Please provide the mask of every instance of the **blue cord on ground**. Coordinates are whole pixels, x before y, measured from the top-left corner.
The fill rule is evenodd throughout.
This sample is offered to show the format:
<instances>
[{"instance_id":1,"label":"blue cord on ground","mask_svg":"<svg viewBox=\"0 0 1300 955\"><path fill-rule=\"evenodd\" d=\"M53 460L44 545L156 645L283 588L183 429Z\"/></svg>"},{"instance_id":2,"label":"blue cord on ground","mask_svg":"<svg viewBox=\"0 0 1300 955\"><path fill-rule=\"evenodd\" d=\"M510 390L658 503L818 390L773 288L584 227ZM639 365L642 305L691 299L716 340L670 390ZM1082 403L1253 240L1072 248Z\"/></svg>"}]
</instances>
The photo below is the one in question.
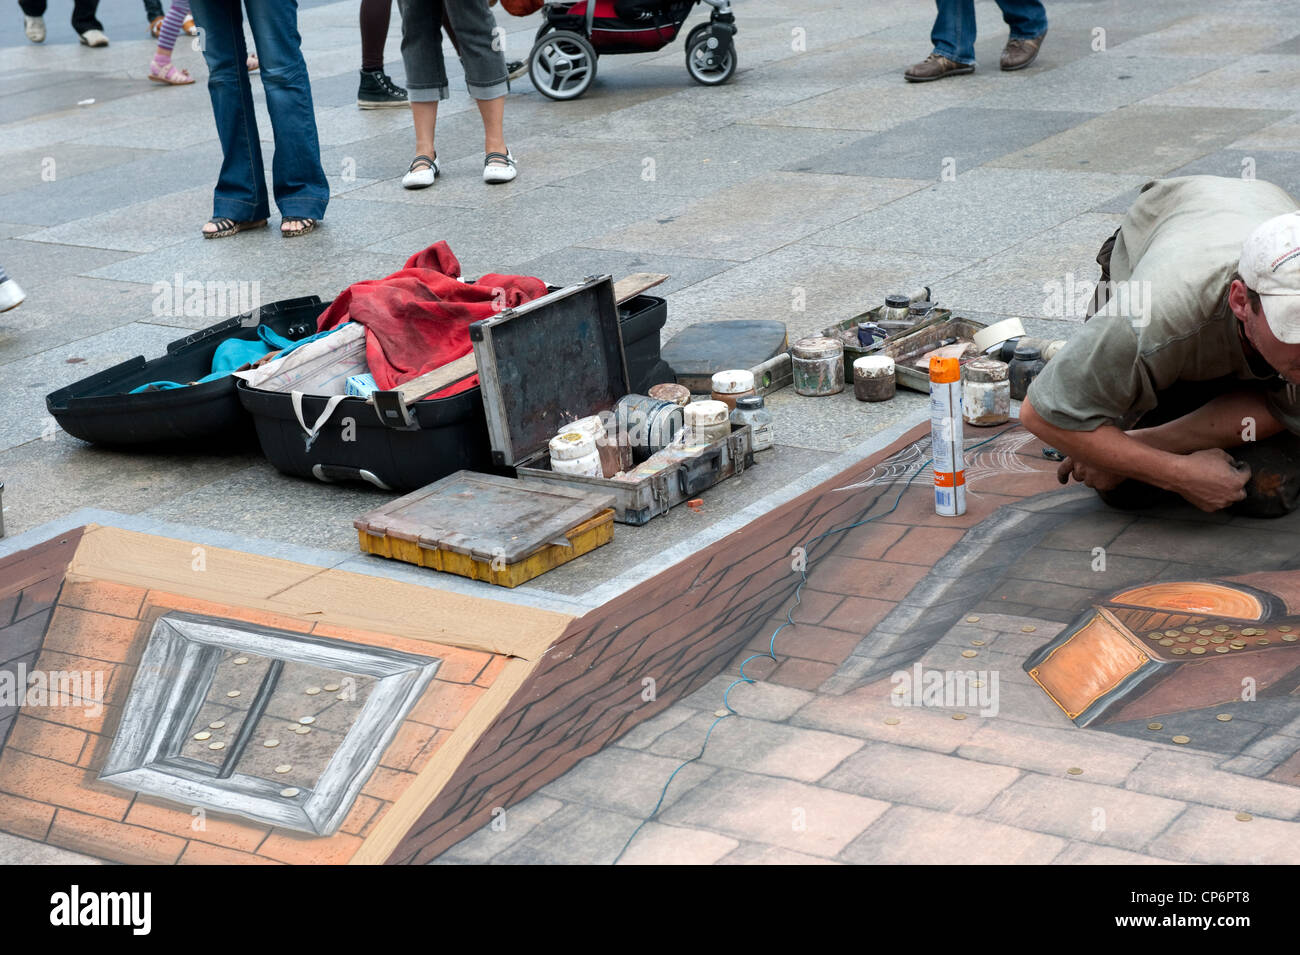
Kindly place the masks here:
<instances>
[{"instance_id":1,"label":"blue cord on ground","mask_svg":"<svg viewBox=\"0 0 1300 955\"><path fill-rule=\"evenodd\" d=\"M703 756L712 733L721 722L730 717L739 715L729 703L730 692L738 685L757 683L756 679L745 675L745 665L755 658L769 658L776 662L775 641L782 630L796 625L792 618L793 611L801 604L803 586L807 583L807 559L814 545L832 535L843 533L891 514L898 508L903 495L919 475L932 463L934 459L926 459L903 485L892 504L886 511L844 526L830 529L811 539L803 548L805 559L800 570L801 580L795 589L794 602L788 609L785 621L771 635L768 652L752 654L740 664L740 676L728 686L723 695L723 706L727 712L717 717L707 731L698 753L682 762L669 776L653 809L637 826L611 863L617 864L643 827L655 818L662 805L672 781L680 771ZM970 451L985 445L1013 429L1007 428L964 449Z\"/></svg>"}]
</instances>

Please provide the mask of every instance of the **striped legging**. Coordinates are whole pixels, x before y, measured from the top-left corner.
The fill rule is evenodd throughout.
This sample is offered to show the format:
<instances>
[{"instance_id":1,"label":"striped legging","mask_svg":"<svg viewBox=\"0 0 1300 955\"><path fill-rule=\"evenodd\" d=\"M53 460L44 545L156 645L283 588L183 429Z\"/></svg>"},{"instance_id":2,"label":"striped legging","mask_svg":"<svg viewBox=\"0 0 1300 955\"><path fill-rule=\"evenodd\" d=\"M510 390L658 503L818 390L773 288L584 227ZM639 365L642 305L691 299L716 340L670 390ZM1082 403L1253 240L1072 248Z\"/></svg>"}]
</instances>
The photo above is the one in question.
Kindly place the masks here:
<instances>
[{"instance_id":1,"label":"striped legging","mask_svg":"<svg viewBox=\"0 0 1300 955\"><path fill-rule=\"evenodd\" d=\"M190 13L190 0L173 0L161 27L158 43L158 47L169 52L172 51L184 20Z\"/></svg>"}]
</instances>

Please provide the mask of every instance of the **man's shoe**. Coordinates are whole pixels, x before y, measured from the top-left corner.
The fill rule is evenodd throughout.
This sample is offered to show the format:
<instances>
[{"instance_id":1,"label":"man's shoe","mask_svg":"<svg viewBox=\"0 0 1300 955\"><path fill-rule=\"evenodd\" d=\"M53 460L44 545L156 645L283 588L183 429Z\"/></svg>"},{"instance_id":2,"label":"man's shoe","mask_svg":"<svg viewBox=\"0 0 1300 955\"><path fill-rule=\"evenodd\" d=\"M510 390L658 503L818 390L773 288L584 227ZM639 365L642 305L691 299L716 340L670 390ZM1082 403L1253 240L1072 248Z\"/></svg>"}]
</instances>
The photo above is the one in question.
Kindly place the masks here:
<instances>
[{"instance_id":1,"label":"man's shoe","mask_svg":"<svg viewBox=\"0 0 1300 955\"><path fill-rule=\"evenodd\" d=\"M398 86L381 70L370 71L362 70L357 99L358 108L366 109L392 107L403 107L409 104L407 90Z\"/></svg>"},{"instance_id":2,"label":"man's shoe","mask_svg":"<svg viewBox=\"0 0 1300 955\"><path fill-rule=\"evenodd\" d=\"M108 45L109 41L107 37L101 30L92 29L80 34L81 43L90 47L104 47Z\"/></svg>"},{"instance_id":3,"label":"man's shoe","mask_svg":"<svg viewBox=\"0 0 1300 955\"><path fill-rule=\"evenodd\" d=\"M16 307L24 301L25 295L21 289L14 280L8 279L0 284L0 313Z\"/></svg>"},{"instance_id":4,"label":"man's shoe","mask_svg":"<svg viewBox=\"0 0 1300 955\"><path fill-rule=\"evenodd\" d=\"M1033 63L1039 52L1042 42L1046 35L1046 30L1040 37L1030 39L1014 38L1009 39L1001 55L1001 70L1006 71L1012 71L1022 69Z\"/></svg>"},{"instance_id":5,"label":"man's shoe","mask_svg":"<svg viewBox=\"0 0 1300 955\"><path fill-rule=\"evenodd\" d=\"M46 37L46 30L42 16L28 16L24 15L25 35L32 43L43 43Z\"/></svg>"},{"instance_id":6,"label":"man's shoe","mask_svg":"<svg viewBox=\"0 0 1300 955\"><path fill-rule=\"evenodd\" d=\"M905 79L910 82L926 82L940 79L948 76L973 73L975 69L974 65L958 63L936 53L931 53L925 60L910 67L904 73Z\"/></svg>"}]
</instances>

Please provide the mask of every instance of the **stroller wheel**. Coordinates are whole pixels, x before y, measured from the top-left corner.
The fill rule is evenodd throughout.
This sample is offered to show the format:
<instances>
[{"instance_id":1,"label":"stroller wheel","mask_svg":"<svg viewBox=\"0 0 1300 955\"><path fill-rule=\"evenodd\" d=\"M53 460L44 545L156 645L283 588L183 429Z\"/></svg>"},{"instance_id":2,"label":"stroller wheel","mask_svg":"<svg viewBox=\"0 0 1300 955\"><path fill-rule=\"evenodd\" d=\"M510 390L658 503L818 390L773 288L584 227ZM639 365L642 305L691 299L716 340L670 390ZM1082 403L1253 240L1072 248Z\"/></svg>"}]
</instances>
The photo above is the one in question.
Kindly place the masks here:
<instances>
[{"instance_id":1,"label":"stroller wheel","mask_svg":"<svg viewBox=\"0 0 1300 955\"><path fill-rule=\"evenodd\" d=\"M738 57L733 43L728 42L722 47L709 45L717 43L706 25L700 25L694 29L688 37L686 49L686 66L689 74L695 81L704 85L720 85L730 79L736 69Z\"/></svg>"},{"instance_id":2,"label":"stroller wheel","mask_svg":"<svg viewBox=\"0 0 1300 955\"><path fill-rule=\"evenodd\" d=\"M536 42L529 56L529 73L534 86L547 97L558 100L570 100L582 96L591 85L596 75L597 55L590 42L579 34L568 31L557 30L548 33Z\"/></svg>"}]
</instances>

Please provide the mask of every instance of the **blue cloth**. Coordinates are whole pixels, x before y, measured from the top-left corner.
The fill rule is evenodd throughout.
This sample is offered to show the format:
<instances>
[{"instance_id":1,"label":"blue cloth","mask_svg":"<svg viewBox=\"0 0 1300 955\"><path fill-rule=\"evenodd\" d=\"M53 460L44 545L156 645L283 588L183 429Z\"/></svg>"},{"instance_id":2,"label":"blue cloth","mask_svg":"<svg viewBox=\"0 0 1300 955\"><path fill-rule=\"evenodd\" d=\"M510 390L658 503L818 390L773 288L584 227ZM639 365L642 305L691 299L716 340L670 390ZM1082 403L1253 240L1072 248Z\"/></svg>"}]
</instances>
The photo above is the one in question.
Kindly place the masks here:
<instances>
[{"instance_id":1,"label":"blue cloth","mask_svg":"<svg viewBox=\"0 0 1300 955\"><path fill-rule=\"evenodd\" d=\"M258 325L256 339L231 338L218 345L214 353L211 373L194 382L184 383L169 381L150 382L131 390L131 394L188 387L192 384L201 384L219 379L261 358L273 350L278 350L282 356L307 343L329 335L348 324L346 322L335 327L295 341L280 335L265 325Z\"/></svg>"},{"instance_id":2,"label":"blue cloth","mask_svg":"<svg viewBox=\"0 0 1300 955\"><path fill-rule=\"evenodd\" d=\"M976 38L976 24L974 0L937 0L937 14L931 36L933 52L956 62L969 65L975 65L974 45ZM1010 28L1010 38L1035 39L1045 34L1048 27L1047 14L1041 0L996 0L1004 19Z\"/></svg>"},{"instance_id":3,"label":"blue cloth","mask_svg":"<svg viewBox=\"0 0 1300 955\"><path fill-rule=\"evenodd\" d=\"M274 134L272 178L276 205L282 215L322 219L329 199L329 187L322 166L308 73L301 50L295 0L192 0L192 13L204 33L203 54L209 70L208 86L215 122L224 157L214 196L213 216L251 222L269 217L269 206L259 133L256 122L243 27L243 8L247 7L248 19L260 64L260 77Z\"/></svg>"}]
</instances>

